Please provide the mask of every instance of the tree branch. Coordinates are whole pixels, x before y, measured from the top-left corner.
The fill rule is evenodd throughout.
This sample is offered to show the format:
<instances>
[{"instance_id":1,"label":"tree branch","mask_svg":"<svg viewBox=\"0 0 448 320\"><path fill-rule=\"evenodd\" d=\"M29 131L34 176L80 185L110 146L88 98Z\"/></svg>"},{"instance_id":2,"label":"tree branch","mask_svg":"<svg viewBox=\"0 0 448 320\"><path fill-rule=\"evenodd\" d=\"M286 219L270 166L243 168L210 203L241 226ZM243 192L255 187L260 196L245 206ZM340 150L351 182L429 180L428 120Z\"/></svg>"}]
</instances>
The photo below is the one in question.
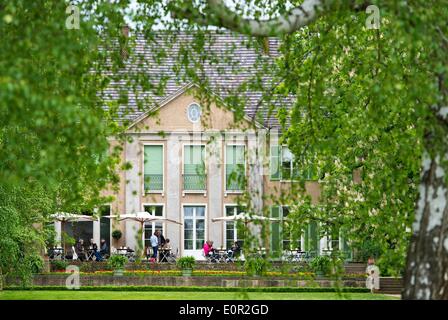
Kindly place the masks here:
<instances>
[{"instance_id":1,"label":"tree branch","mask_svg":"<svg viewBox=\"0 0 448 320\"><path fill-rule=\"evenodd\" d=\"M254 36L277 36L294 32L312 22L322 14L331 0L305 0L302 5L294 8L287 13L276 18L266 20L252 19L247 19L242 17L227 7L223 0L207 0L207 6L204 11L206 14L201 13L196 9L189 6L175 7L171 12L172 18L184 19L202 25L213 25L219 27L223 27L237 32Z\"/></svg>"}]
</instances>

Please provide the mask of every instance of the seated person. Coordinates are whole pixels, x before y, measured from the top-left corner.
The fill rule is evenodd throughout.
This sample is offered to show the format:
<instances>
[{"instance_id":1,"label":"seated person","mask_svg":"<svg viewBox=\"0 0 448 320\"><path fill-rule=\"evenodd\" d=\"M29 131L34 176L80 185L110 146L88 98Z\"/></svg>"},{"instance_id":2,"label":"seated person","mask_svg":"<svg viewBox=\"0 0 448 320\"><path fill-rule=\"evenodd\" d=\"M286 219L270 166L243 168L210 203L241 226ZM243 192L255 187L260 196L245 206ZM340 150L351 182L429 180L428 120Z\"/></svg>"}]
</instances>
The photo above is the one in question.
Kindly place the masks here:
<instances>
[{"instance_id":1,"label":"seated person","mask_svg":"<svg viewBox=\"0 0 448 320\"><path fill-rule=\"evenodd\" d=\"M83 239L80 239L76 245L75 250L76 255L77 255L79 260L83 261L87 260L86 249L85 251L84 243Z\"/></svg>"},{"instance_id":2,"label":"seated person","mask_svg":"<svg viewBox=\"0 0 448 320\"><path fill-rule=\"evenodd\" d=\"M168 240L167 238L161 248L159 255L160 262L168 262L167 258L170 254L171 247L169 238Z\"/></svg>"},{"instance_id":3,"label":"seated person","mask_svg":"<svg viewBox=\"0 0 448 320\"><path fill-rule=\"evenodd\" d=\"M207 240L209 241L206 241L203 248L205 257L210 257L212 262L215 262L217 257L217 253L216 253L214 248L213 247L213 241Z\"/></svg>"},{"instance_id":4,"label":"seated person","mask_svg":"<svg viewBox=\"0 0 448 320\"><path fill-rule=\"evenodd\" d=\"M167 250L171 250L170 239L167 238L165 241L165 242L162 247L162 249Z\"/></svg>"},{"instance_id":5,"label":"seated person","mask_svg":"<svg viewBox=\"0 0 448 320\"><path fill-rule=\"evenodd\" d=\"M105 240L106 239L101 239L100 246L100 253L102 257L103 257L108 254L109 249Z\"/></svg>"},{"instance_id":6,"label":"seated person","mask_svg":"<svg viewBox=\"0 0 448 320\"><path fill-rule=\"evenodd\" d=\"M96 258L96 261L103 261L103 257L107 254L108 254L108 249L106 241L103 239L102 238L100 244L100 249L98 252L98 247L94 242L93 244L93 239L91 239L91 244L90 248L94 251L94 254Z\"/></svg>"},{"instance_id":7,"label":"seated person","mask_svg":"<svg viewBox=\"0 0 448 320\"><path fill-rule=\"evenodd\" d=\"M232 257L236 257L236 255L240 253L241 249L239 243L236 241L235 241L232 246L228 252Z\"/></svg>"},{"instance_id":8,"label":"seated person","mask_svg":"<svg viewBox=\"0 0 448 320\"><path fill-rule=\"evenodd\" d=\"M89 253L93 252L94 256L95 256L97 261L101 261L102 259L102 258L98 251L98 247L96 243L95 244L93 239L90 239L89 244L89 248L88 246L89 252ZM93 261L93 256L92 259Z\"/></svg>"}]
</instances>

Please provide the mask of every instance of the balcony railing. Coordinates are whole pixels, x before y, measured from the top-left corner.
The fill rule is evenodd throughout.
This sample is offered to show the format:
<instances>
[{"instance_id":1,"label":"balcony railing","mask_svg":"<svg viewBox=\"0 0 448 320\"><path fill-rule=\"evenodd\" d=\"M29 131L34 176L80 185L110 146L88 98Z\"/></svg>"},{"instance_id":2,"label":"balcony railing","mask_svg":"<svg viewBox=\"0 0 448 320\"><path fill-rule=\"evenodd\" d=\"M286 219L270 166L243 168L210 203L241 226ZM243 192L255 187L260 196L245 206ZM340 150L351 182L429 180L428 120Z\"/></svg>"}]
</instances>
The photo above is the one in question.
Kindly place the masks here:
<instances>
[{"instance_id":1,"label":"balcony railing","mask_svg":"<svg viewBox=\"0 0 448 320\"><path fill-rule=\"evenodd\" d=\"M240 176L238 176L234 174L229 174L231 175L226 175L226 190L229 191L243 191L244 189L244 178Z\"/></svg>"},{"instance_id":2,"label":"balcony railing","mask_svg":"<svg viewBox=\"0 0 448 320\"><path fill-rule=\"evenodd\" d=\"M162 191L163 189L163 175L161 174L145 174L144 177L144 187L145 191Z\"/></svg>"},{"instance_id":3,"label":"balcony railing","mask_svg":"<svg viewBox=\"0 0 448 320\"><path fill-rule=\"evenodd\" d=\"M208 177L204 174L183 174L183 189L187 191L201 191L206 190L206 177Z\"/></svg>"}]
</instances>

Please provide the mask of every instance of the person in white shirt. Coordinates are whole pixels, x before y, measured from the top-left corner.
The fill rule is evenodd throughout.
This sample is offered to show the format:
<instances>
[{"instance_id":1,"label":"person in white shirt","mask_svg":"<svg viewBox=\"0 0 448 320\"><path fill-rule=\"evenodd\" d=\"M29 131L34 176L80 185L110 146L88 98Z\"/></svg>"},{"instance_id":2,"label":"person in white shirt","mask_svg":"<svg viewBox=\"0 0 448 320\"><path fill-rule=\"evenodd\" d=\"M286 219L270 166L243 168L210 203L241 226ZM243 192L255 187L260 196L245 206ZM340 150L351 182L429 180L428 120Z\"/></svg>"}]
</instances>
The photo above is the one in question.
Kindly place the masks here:
<instances>
[{"instance_id":1,"label":"person in white shirt","mask_svg":"<svg viewBox=\"0 0 448 320\"><path fill-rule=\"evenodd\" d=\"M150 238L150 243L153 250L153 253L152 258L157 259L158 245L158 235L159 231L157 229L152 236Z\"/></svg>"},{"instance_id":2,"label":"person in white shirt","mask_svg":"<svg viewBox=\"0 0 448 320\"><path fill-rule=\"evenodd\" d=\"M366 273L367 277L366 282L366 287L371 290L371 293L373 293L380 289L379 269L375 264L374 258L370 257L368 260L368 265L366 269Z\"/></svg>"}]
</instances>

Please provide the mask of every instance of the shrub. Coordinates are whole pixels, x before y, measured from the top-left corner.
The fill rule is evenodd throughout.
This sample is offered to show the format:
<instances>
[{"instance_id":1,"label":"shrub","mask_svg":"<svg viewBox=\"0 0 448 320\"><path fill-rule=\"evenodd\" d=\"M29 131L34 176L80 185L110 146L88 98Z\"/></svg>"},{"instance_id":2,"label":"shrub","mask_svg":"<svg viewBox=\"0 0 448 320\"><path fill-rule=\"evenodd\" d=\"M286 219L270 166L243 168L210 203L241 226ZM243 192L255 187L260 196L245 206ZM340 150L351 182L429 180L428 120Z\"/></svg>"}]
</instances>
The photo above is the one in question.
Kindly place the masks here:
<instances>
[{"instance_id":1,"label":"shrub","mask_svg":"<svg viewBox=\"0 0 448 320\"><path fill-rule=\"evenodd\" d=\"M268 261L261 257L253 257L247 259L244 265L247 274L250 275L256 275L260 276L265 275L269 267L269 265Z\"/></svg>"},{"instance_id":2,"label":"shrub","mask_svg":"<svg viewBox=\"0 0 448 320\"><path fill-rule=\"evenodd\" d=\"M26 257L26 262L28 265L32 273L39 273L43 270L44 264L43 258L39 255L35 254L33 254Z\"/></svg>"},{"instance_id":3,"label":"shrub","mask_svg":"<svg viewBox=\"0 0 448 320\"><path fill-rule=\"evenodd\" d=\"M342 287L344 288L336 287L216 287L212 286L208 287L190 286L81 286L79 290L83 291L161 291L166 292L170 291L183 292L329 292L366 293L371 291L364 287ZM66 286L39 286L25 287L25 288L18 286L9 286L4 288L4 290L50 290L54 291L69 290Z\"/></svg>"},{"instance_id":4,"label":"shrub","mask_svg":"<svg viewBox=\"0 0 448 320\"><path fill-rule=\"evenodd\" d=\"M125 256L121 255L112 255L108 260L108 266L115 270L118 269L123 269L128 260Z\"/></svg>"},{"instance_id":5,"label":"shrub","mask_svg":"<svg viewBox=\"0 0 448 320\"><path fill-rule=\"evenodd\" d=\"M122 236L122 232L119 230L113 230L112 235L112 236L115 240L119 240Z\"/></svg>"},{"instance_id":6,"label":"shrub","mask_svg":"<svg viewBox=\"0 0 448 320\"><path fill-rule=\"evenodd\" d=\"M327 256L317 256L310 262L310 266L312 270L318 274L322 274L326 275L330 273L331 271L331 259Z\"/></svg>"},{"instance_id":7,"label":"shrub","mask_svg":"<svg viewBox=\"0 0 448 320\"><path fill-rule=\"evenodd\" d=\"M66 261L62 260L54 260L50 262L54 270L63 270L65 271L68 265L68 263Z\"/></svg>"},{"instance_id":8,"label":"shrub","mask_svg":"<svg viewBox=\"0 0 448 320\"><path fill-rule=\"evenodd\" d=\"M356 250L354 260L360 262L367 262L367 261L369 257L373 257L377 259L382 255L383 251L383 250L380 245L376 242L372 240L368 239L366 239L360 244L356 246Z\"/></svg>"},{"instance_id":9,"label":"shrub","mask_svg":"<svg viewBox=\"0 0 448 320\"><path fill-rule=\"evenodd\" d=\"M176 262L176 265L181 269L193 269L194 266L196 262L194 257L190 256L180 257Z\"/></svg>"}]
</instances>

